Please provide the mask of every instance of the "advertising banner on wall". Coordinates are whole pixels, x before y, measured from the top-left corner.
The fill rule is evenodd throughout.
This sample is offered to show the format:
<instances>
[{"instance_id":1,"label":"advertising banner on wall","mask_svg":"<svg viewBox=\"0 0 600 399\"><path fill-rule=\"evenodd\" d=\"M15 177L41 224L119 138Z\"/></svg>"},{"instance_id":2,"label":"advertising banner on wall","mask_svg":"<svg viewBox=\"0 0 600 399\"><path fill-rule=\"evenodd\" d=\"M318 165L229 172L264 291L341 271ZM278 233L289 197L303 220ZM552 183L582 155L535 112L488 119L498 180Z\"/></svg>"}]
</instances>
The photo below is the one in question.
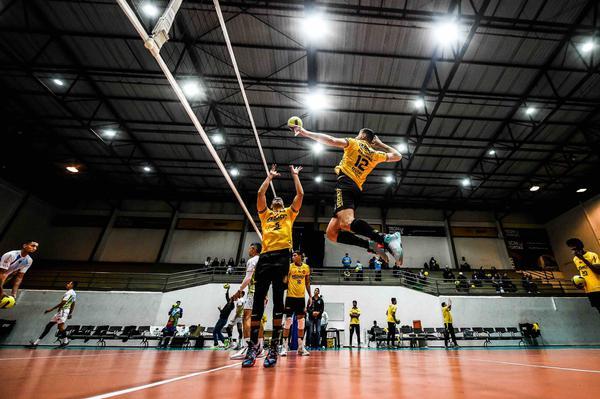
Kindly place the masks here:
<instances>
[{"instance_id":1,"label":"advertising banner on wall","mask_svg":"<svg viewBox=\"0 0 600 399\"><path fill-rule=\"evenodd\" d=\"M510 259L515 269L524 270L558 270L558 266L547 234L545 229L508 228L504 230L505 241Z\"/></svg>"}]
</instances>

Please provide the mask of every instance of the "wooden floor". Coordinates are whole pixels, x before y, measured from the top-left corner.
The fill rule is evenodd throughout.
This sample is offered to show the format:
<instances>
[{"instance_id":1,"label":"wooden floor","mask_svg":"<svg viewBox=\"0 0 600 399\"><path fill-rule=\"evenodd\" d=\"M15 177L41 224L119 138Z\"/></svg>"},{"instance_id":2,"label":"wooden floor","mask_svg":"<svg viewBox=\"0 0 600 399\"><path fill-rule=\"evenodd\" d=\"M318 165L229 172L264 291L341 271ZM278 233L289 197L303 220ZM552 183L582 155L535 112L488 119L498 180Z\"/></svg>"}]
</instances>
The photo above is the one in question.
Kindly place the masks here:
<instances>
[{"instance_id":1,"label":"wooden floor","mask_svg":"<svg viewBox=\"0 0 600 399\"><path fill-rule=\"evenodd\" d=\"M475 398L479 399L502 398L562 398L600 398L600 349L496 350L462 349L457 351L431 350L400 350L396 351L350 350L315 352L309 357L300 358L293 354L281 360L275 369L264 369L261 361L252 369L242 369L239 362L229 360L227 351L188 351L63 349L63 350L35 349L0 349L2 376L0 382L0 398L22 399L39 398L47 399L58 398L178 398L268 399L325 398L400 398L423 399Z\"/></svg>"}]
</instances>

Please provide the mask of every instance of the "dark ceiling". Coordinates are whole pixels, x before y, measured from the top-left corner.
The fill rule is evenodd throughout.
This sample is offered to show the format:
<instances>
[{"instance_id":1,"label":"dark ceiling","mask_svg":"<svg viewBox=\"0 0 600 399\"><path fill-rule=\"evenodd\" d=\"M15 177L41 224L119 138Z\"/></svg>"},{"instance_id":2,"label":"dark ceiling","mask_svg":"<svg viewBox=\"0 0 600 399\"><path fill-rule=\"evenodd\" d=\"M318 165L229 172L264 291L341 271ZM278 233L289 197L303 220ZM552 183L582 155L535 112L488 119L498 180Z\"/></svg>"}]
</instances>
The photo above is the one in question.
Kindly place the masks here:
<instances>
[{"instance_id":1,"label":"dark ceiling","mask_svg":"<svg viewBox=\"0 0 600 399\"><path fill-rule=\"evenodd\" d=\"M408 143L404 161L377 168L366 185L365 199L370 205L420 207L489 209L501 212L515 208L551 214L598 192L600 133L600 45L585 53L580 46L590 39L600 44L599 2L571 0L349 1L221 1L221 5L268 163L302 164L307 201L330 201L335 179L333 168L342 154L332 149L315 156L308 141L294 138L284 126L290 115L302 115L307 129L348 136L368 126L389 144ZM4 95L0 110L3 119L1 176L47 198L155 198L172 200L201 199L234 200L230 190L156 63L114 1L0 0L0 84ZM184 82L197 78L204 90L191 104L209 134L221 133L226 142L215 146L225 164L241 171L235 182L250 201L265 174L212 1L184 1L162 55L176 78ZM431 30L451 14L458 20L464 35L457 46L437 46ZM304 16L313 11L322 11L329 23L329 34L311 43L302 30ZM306 108L306 94L317 89L330 99L329 109L315 113ZM150 32L156 20L143 14L141 1L129 1ZM294 189L288 178L277 182L278 191L285 196ZM70 164L80 165L82 172L74 175L64 170ZM425 109L414 108L414 99L425 99ZM580 186L589 189L581 195L574 193ZM117 131L115 137L107 137L107 128ZM460 185L465 177L472 181L469 187ZM161 10L167 1L153 1ZM536 193L528 190L533 184L541 187ZM324 180L319 184L312 179L319 174ZM384 180L394 175L393 184Z\"/></svg>"}]
</instances>

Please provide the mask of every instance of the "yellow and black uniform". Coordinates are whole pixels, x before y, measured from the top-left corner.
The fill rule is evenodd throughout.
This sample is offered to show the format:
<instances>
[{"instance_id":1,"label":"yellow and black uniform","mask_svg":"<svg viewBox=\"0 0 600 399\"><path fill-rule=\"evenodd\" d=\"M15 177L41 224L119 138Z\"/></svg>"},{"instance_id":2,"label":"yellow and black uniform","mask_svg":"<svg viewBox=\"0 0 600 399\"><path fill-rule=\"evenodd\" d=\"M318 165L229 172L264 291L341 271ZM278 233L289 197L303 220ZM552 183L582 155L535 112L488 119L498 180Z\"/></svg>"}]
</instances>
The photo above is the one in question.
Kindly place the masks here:
<instances>
[{"instance_id":1,"label":"yellow and black uniform","mask_svg":"<svg viewBox=\"0 0 600 399\"><path fill-rule=\"evenodd\" d=\"M442 313L444 324L445 329L444 334L445 347L448 348L448 340L450 336L454 345L457 346L457 342L454 330L453 324L453 318L451 313L451 309L450 305L445 305L447 306L442 306Z\"/></svg>"},{"instance_id":2,"label":"yellow and black uniform","mask_svg":"<svg viewBox=\"0 0 600 399\"><path fill-rule=\"evenodd\" d=\"M287 296L285 302L284 312L288 317L295 313L297 315L305 315L305 305L306 278L310 275L310 268L307 264L303 263L300 266L293 263L289 267Z\"/></svg>"},{"instance_id":3,"label":"yellow and black uniform","mask_svg":"<svg viewBox=\"0 0 600 399\"><path fill-rule=\"evenodd\" d=\"M361 343L360 340L360 324L359 317L361 313L360 309L357 307L352 307L350 311L350 341L349 339L350 346L352 346L353 334L356 334L359 348Z\"/></svg>"},{"instance_id":4,"label":"yellow and black uniform","mask_svg":"<svg viewBox=\"0 0 600 399\"><path fill-rule=\"evenodd\" d=\"M285 284L284 280L288 273L290 261L290 252L292 248L292 228L299 211L289 207L278 211L267 208L259 211L262 233L262 250L254 273L255 285L254 301L252 311L252 322L258 322L262 318L264 311L264 303L261 299L266 297L270 286L272 285L273 305L273 315L274 323L280 321L283 316ZM257 328L253 327L251 331L251 339L253 343L257 343Z\"/></svg>"},{"instance_id":5,"label":"yellow and black uniform","mask_svg":"<svg viewBox=\"0 0 600 399\"><path fill-rule=\"evenodd\" d=\"M353 138L346 138L347 145L344 149L344 154L339 164L335 169L338 176L336 186L336 198L334 214L344 209L355 209L358 207L363 185L367 177L378 164L387 160L387 153L376 150L365 140L360 140Z\"/></svg>"},{"instance_id":6,"label":"yellow and black uniform","mask_svg":"<svg viewBox=\"0 0 600 399\"><path fill-rule=\"evenodd\" d=\"M396 326L397 322L395 314L397 310L397 305L391 303L388 307L386 314L387 316L388 329L387 338L387 343L388 347L396 346Z\"/></svg>"},{"instance_id":7,"label":"yellow and black uniform","mask_svg":"<svg viewBox=\"0 0 600 399\"><path fill-rule=\"evenodd\" d=\"M580 274L585 280L585 289L592 307L597 308L600 312L600 274L596 272L591 268L581 259L579 257L575 256L573 260ZM593 265L597 265L600 264L600 257L595 252L587 251L583 254L583 258Z\"/></svg>"}]
</instances>

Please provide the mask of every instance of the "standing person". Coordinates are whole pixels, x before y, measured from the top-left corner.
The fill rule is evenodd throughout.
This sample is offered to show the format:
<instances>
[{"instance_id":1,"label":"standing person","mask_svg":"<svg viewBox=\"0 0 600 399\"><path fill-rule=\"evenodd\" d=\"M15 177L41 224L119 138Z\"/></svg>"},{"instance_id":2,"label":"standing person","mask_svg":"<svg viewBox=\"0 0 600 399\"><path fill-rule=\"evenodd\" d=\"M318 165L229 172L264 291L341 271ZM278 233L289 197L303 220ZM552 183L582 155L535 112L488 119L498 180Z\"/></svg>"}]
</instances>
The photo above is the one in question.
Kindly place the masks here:
<instances>
[{"instance_id":1,"label":"standing person","mask_svg":"<svg viewBox=\"0 0 600 399\"><path fill-rule=\"evenodd\" d=\"M397 306L397 302L396 298L391 298L391 303L388 307L386 314L388 327L387 340L387 344L388 348L396 347L396 325L400 322L396 317Z\"/></svg>"},{"instance_id":2,"label":"standing person","mask_svg":"<svg viewBox=\"0 0 600 399\"><path fill-rule=\"evenodd\" d=\"M379 163L386 162L399 162L403 156L395 149L383 143L371 129L363 128L355 138L338 138L325 134L310 132L296 125L293 129L295 134L312 139L322 144L343 149L343 156L339 164L335 169L337 176L335 192L335 209L326 231L327 238L334 242L361 247L384 256L387 249L401 266L403 257L400 233L384 234L377 231L364 220L355 218L355 210L359 205L363 186L368 176ZM356 235L367 237L368 239L361 238Z\"/></svg>"},{"instance_id":3,"label":"standing person","mask_svg":"<svg viewBox=\"0 0 600 399\"><path fill-rule=\"evenodd\" d=\"M348 253L346 253L344 257L342 259L342 265L344 270L349 270L351 266L352 262L352 260Z\"/></svg>"},{"instance_id":4,"label":"standing person","mask_svg":"<svg viewBox=\"0 0 600 399\"><path fill-rule=\"evenodd\" d=\"M249 349L241 367L251 367L255 364L258 353L258 338L260 326L260 321L264 313L264 303L262 299L266 297L270 286L272 285L273 305L273 334L270 347L264 361L264 367L272 367L276 365L278 353L279 336L281 332L284 306L283 298L285 289L284 280L289 271L290 257L290 252L293 247L292 238L292 230L293 224L301 208L304 192L298 175L302 167L289 166L294 183L296 194L290 207L285 208L282 198L278 197L274 198L269 209L266 200L266 192L272 179L279 176L275 164L259 189L257 199L257 205L262 231L262 250L255 270L255 296L258 300L254 301L251 319L251 339L252 345Z\"/></svg>"},{"instance_id":5,"label":"standing person","mask_svg":"<svg viewBox=\"0 0 600 399\"><path fill-rule=\"evenodd\" d=\"M4 297L3 285L10 276L15 275L13 283L11 296L16 300L19 288L25 274L31 266L33 262L31 255L36 252L39 246L38 242L32 240L28 240L22 243L22 248L18 250L9 251L2 256L0 260L0 298Z\"/></svg>"},{"instance_id":6,"label":"standing person","mask_svg":"<svg viewBox=\"0 0 600 399\"><path fill-rule=\"evenodd\" d=\"M74 290L78 285L77 281L70 281L65 284L67 290L63 296L59 304L51 308L47 309L44 313L46 314L51 312L56 309L59 311L51 318L51 320L45 327L41 335L34 341L30 341L30 347L35 348L39 345L40 341L47 335L54 325L57 325L58 331L59 329L58 337L60 341L60 348L68 345L69 341L66 335L65 324L68 319L71 319L74 313L76 298L76 293Z\"/></svg>"},{"instance_id":7,"label":"standing person","mask_svg":"<svg viewBox=\"0 0 600 399\"><path fill-rule=\"evenodd\" d=\"M600 312L600 258L597 253L585 250L583 242L577 238L570 238L566 243L572 251L574 255L573 261L578 269L580 275L584 278L585 282L584 288L590 302L591 306L595 308Z\"/></svg>"},{"instance_id":8,"label":"standing person","mask_svg":"<svg viewBox=\"0 0 600 399\"><path fill-rule=\"evenodd\" d=\"M321 336L321 328L322 314L324 310L324 302L320 294L320 288L315 288L313 296L311 300L312 304L310 316L311 322L311 342L309 342L310 347L316 349L320 348Z\"/></svg>"},{"instance_id":9,"label":"standing person","mask_svg":"<svg viewBox=\"0 0 600 399\"><path fill-rule=\"evenodd\" d=\"M243 333L245 344L241 350L230 357L235 360L245 358L250 342L251 317L254 299L255 287L254 273L259 259L259 255L262 249L262 243L252 243L248 248L248 254L249 258L246 264L246 274L235 296L237 298L242 296L245 288L248 287L248 293L244 302L243 325ZM264 330L261 328L259 332L259 341L262 340ZM262 354L262 342L260 342L261 349L259 349L259 355Z\"/></svg>"},{"instance_id":10,"label":"standing person","mask_svg":"<svg viewBox=\"0 0 600 399\"><path fill-rule=\"evenodd\" d=\"M309 307L311 302L310 293L310 268L303 260L302 252L294 251L292 255L293 263L290 264L287 279L287 296L285 300L284 312L286 319L283 334L283 343L280 354L282 356L286 356L289 349L289 338L293 315L296 315L298 326L298 354L302 356L309 356L310 354L304 346L305 316L306 312L305 291L309 295L308 303Z\"/></svg>"},{"instance_id":11,"label":"standing person","mask_svg":"<svg viewBox=\"0 0 600 399\"><path fill-rule=\"evenodd\" d=\"M358 260L355 267L356 279L356 281L363 281L363 266L360 261L361 260Z\"/></svg>"},{"instance_id":12,"label":"standing person","mask_svg":"<svg viewBox=\"0 0 600 399\"><path fill-rule=\"evenodd\" d=\"M352 348L352 342L354 332L356 335L359 349L361 347L360 334L360 322L359 320L361 312L357 305L357 301L353 299L352 306L350 313L350 338L349 340L350 348Z\"/></svg>"},{"instance_id":13,"label":"standing person","mask_svg":"<svg viewBox=\"0 0 600 399\"><path fill-rule=\"evenodd\" d=\"M445 330L444 335L444 344L446 349L448 349L448 339L450 335L452 342L454 347L459 347L456 338L453 325L453 318L451 312L452 304L449 298L447 306L445 302L441 303Z\"/></svg>"},{"instance_id":14,"label":"standing person","mask_svg":"<svg viewBox=\"0 0 600 399\"><path fill-rule=\"evenodd\" d=\"M382 263L379 257L374 261L375 269L375 281L381 281L382 271Z\"/></svg>"},{"instance_id":15,"label":"standing person","mask_svg":"<svg viewBox=\"0 0 600 399\"><path fill-rule=\"evenodd\" d=\"M244 299L245 293L243 290L240 294L239 298L236 296L237 299L234 300L234 315L229 321L226 328L229 338L230 343L233 342L233 327L236 326L238 333L238 341L235 350L241 350L243 347L243 321L244 305L245 301Z\"/></svg>"},{"instance_id":16,"label":"standing person","mask_svg":"<svg viewBox=\"0 0 600 399\"><path fill-rule=\"evenodd\" d=\"M229 286L230 285L226 284L226 294L225 292L226 304L222 307L217 307L220 313L219 318L213 329L213 333L214 347L225 348L224 339L222 332L223 329L226 325L229 317L235 305L234 302L234 298L229 296Z\"/></svg>"},{"instance_id":17,"label":"standing person","mask_svg":"<svg viewBox=\"0 0 600 399\"><path fill-rule=\"evenodd\" d=\"M320 344L322 348L327 348L327 333L329 317L327 312L324 310L322 314L321 323L321 340Z\"/></svg>"},{"instance_id":18,"label":"standing person","mask_svg":"<svg viewBox=\"0 0 600 399\"><path fill-rule=\"evenodd\" d=\"M181 301L176 301L176 302L171 308L168 313L169 319L169 321L172 321L175 326L177 326L179 321L179 319L183 317L183 309L181 306Z\"/></svg>"}]
</instances>

